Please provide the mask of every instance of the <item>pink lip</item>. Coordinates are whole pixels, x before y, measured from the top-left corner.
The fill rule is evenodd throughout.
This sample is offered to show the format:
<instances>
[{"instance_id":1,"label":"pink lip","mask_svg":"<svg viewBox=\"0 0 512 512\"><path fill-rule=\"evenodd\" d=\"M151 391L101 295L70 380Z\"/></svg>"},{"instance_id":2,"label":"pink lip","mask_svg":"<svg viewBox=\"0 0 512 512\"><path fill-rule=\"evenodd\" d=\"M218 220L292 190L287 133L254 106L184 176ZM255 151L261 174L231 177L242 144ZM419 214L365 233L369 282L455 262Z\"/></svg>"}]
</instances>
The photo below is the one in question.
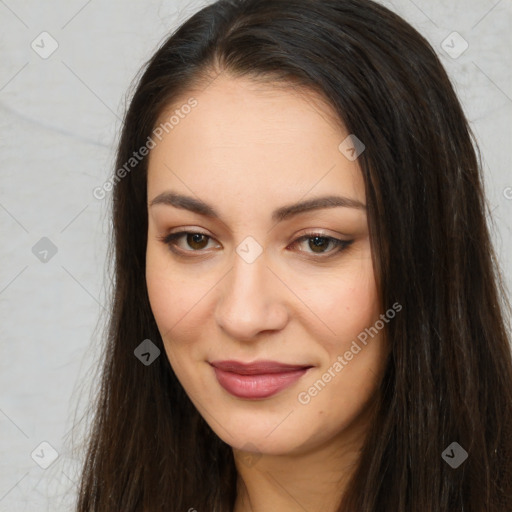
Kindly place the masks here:
<instances>
[{"instance_id":1,"label":"pink lip","mask_svg":"<svg viewBox=\"0 0 512 512\"><path fill-rule=\"evenodd\" d=\"M227 391L233 395L240 398L255 399L267 398L277 393L292 384L305 374L312 365L293 365L285 364L273 361L262 361L251 363L244 363L232 361L215 361L210 363L214 370L219 384Z\"/></svg>"}]
</instances>

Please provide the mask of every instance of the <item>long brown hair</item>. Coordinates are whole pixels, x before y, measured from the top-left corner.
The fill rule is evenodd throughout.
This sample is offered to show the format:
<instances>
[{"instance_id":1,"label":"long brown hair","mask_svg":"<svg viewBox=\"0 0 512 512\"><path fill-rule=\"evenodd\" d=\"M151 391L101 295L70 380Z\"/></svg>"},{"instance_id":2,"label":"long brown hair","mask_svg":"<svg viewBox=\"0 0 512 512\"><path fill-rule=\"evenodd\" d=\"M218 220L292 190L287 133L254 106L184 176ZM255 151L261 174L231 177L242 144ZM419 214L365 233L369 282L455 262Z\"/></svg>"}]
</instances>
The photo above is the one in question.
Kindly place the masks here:
<instances>
[{"instance_id":1,"label":"long brown hair","mask_svg":"<svg viewBox=\"0 0 512 512\"><path fill-rule=\"evenodd\" d=\"M378 410L351 481L340 503L339 512L501 512L512 510L512 358L505 318L511 315L490 236L478 147L450 81L434 50L418 32L390 10L369 0L220 0L200 10L169 36L143 69L124 121L118 149L116 170L122 168L147 141L164 109L192 88L209 83L220 73L303 87L323 95L350 133L354 133L367 147L358 160L365 182L373 260L383 310L398 301L404 309L386 329L392 348L380 389ZM114 283L110 317L92 425L89 431L76 512L232 511L235 502L237 476L231 448L215 435L187 397L170 366L149 303L145 280L145 256L147 237L147 158L143 158L128 172L115 174L112 198ZM146 367L133 352L147 338L161 350L161 356ZM468 453L468 458L455 469L441 456L454 441Z\"/></svg>"}]
</instances>

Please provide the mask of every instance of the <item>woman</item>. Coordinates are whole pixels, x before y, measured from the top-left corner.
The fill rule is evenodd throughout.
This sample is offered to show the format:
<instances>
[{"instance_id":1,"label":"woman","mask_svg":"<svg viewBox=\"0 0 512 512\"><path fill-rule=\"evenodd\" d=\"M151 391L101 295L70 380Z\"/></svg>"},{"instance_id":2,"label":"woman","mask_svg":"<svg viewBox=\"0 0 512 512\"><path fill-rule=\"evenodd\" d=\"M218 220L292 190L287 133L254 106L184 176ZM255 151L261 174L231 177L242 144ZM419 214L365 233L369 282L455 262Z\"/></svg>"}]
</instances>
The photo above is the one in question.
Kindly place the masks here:
<instances>
[{"instance_id":1,"label":"woman","mask_svg":"<svg viewBox=\"0 0 512 512\"><path fill-rule=\"evenodd\" d=\"M504 319L506 304L488 230L480 164L470 128L444 69L427 41L397 15L369 0L221 0L201 10L170 36L146 65L127 112L118 151L113 194L115 289L103 375L76 511L223 511L494 512L512 510L512 359Z\"/></svg>"}]
</instances>

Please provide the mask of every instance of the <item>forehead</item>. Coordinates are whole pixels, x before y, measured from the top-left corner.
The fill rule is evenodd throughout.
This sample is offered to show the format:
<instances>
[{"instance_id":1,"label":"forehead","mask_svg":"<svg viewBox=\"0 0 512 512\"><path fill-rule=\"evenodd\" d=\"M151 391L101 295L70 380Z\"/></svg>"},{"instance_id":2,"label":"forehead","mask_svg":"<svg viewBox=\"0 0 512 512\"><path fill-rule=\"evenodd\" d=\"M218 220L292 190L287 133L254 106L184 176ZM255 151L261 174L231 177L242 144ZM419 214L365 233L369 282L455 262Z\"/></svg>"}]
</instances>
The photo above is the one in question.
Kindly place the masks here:
<instances>
[{"instance_id":1,"label":"forehead","mask_svg":"<svg viewBox=\"0 0 512 512\"><path fill-rule=\"evenodd\" d=\"M221 75L204 90L191 90L174 103L160 116L159 123L164 123L174 114L174 123L162 135L150 153L148 173L148 198L170 188L202 196L222 193L227 198L238 200L249 197L276 198L295 200L307 193L339 192L364 202L364 187L357 161L349 161L338 148L348 135L336 113L314 92L255 82L247 78L231 78ZM193 108L182 108L191 97L197 102Z\"/></svg>"}]
</instances>

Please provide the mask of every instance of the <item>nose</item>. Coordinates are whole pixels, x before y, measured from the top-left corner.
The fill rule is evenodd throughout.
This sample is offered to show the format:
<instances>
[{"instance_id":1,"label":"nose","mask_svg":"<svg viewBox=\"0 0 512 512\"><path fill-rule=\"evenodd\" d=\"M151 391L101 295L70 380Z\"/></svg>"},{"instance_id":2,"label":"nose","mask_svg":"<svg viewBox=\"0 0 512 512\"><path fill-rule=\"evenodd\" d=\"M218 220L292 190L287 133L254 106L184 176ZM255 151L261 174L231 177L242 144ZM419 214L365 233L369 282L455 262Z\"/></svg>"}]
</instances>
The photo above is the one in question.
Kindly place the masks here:
<instances>
[{"instance_id":1,"label":"nose","mask_svg":"<svg viewBox=\"0 0 512 512\"><path fill-rule=\"evenodd\" d=\"M253 263L248 263L236 253L233 267L219 285L220 289L218 301L215 311L217 324L232 338L241 341L254 341L262 331L273 331L283 329L288 319L288 313L285 300L285 296L288 289L272 270L267 265L267 259L264 252Z\"/></svg>"}]
</instances>

